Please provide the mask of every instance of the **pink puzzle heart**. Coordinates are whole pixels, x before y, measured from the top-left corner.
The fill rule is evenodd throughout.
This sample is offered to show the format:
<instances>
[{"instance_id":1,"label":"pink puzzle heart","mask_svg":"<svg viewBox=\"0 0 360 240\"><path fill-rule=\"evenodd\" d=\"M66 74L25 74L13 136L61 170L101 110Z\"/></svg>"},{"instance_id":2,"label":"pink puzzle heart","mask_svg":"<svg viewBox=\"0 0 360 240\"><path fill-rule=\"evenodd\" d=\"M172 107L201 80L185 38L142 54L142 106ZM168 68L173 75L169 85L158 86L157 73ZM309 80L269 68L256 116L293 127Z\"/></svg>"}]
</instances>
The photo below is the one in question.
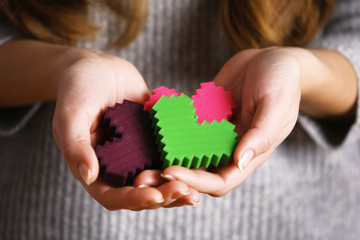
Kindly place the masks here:
<instances>
[{"instance_id":1,"label":"pink puzzle heart","mask_svg":"<svg viewBox=\"0 0 360 240\"><path fill-rule=\"evenodd\" d=\"M196 89L196 94L191 97L194 101L193 105L196 109L195 113L198 117L198 122L201 123L204 121L206 121L210 123L214 120L220 122L224 119L230 121L232 115L236 109L236 105L232 95L230 91L224 91L223 87L217 87L214 82L200 83L200 89Z\"/></svg>"},{"instance_id":2,"label":"pink puzzle heart","mask_svg":"<svg viewBox=\"0 0 360 240\"><path fill-rule=\"evenodd\" d=\"M159 99L164 95L168 97L169 97L174 94L179 97L182 93L183 92L177 93L174 89L170 89L164 86L163 86L153 90L149 100L144 104L144 110L148 111L150 114L152 108Z\"/></svg>"},{"instance_id":3,"label":"pink puzzle heart","mask_svg":"<svg viewBox=\"0 0 360 240\"><path fill-rule=\"evenodd\" d=\"M230 121L233 114L236 109L236 104L232 95L230 91L224 91L223 87L219 86L216 86L214 82L206 82L200 84L200 88L196 90L196 94L191 97L194 101L193 105L196 109L195 113L198 117L198 122L201 123L204 121L206 121L210 123L214 120L220 122L224 119ZM169 89L163 86L153 90L149 100L145 103L144 110L146 110L150 113L152 108L160 98L164 95L168 97L174 94L179 97L182 93L178 93L173 89Z\"/></svg>"}]
</instances>

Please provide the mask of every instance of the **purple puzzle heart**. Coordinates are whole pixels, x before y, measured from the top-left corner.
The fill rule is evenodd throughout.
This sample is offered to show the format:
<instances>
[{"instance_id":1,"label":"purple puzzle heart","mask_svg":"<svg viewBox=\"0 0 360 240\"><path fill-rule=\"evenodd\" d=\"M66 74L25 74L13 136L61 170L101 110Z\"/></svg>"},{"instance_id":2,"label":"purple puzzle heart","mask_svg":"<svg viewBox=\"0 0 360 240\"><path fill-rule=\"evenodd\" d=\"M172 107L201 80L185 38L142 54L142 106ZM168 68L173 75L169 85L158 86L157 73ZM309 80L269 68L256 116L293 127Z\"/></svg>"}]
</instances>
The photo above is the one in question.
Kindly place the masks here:
<instances>
[{"instance_id":1,"label":"purple puzzle heart","mask_svg":"<svg viewBox=\"0 0 360 240\"><path fill-rule=\"evenodd\" d=\"M150 168L159 163L159 158L153 135L153 131L150 126L149 113L143 110L143 105L125 99L122 104L117 104L113 107L108 107L105 113L104 120L104 126L107 132L108 139L105 144L96 146L96 153L100 163L100 173L106 182L115 187L120 187L126 185L131 185L137 173L147 168Z\"/></svg>"}]
</instances>

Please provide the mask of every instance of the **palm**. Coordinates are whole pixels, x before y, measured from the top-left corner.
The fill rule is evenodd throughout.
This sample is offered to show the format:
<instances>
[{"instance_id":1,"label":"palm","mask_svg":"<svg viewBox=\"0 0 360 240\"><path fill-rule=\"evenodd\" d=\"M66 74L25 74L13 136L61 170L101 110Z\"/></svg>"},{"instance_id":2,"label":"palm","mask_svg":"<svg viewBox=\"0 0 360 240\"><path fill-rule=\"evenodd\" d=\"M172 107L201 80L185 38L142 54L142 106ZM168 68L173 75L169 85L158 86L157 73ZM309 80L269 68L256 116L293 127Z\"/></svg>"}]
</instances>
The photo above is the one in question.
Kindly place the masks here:
<instances>
[{"instance_id":1,"label":"palm","mask_svg":"<svg viewBox=\"0 0 360 240\"><path fill-rule=\"evenodd\" d=\"M125 60L111 56L100 54L95 56L81 59L67 69L63 74L59 86L57 101L53 124L54 135L72 173L83 185L92 197L105 207L109 209L139 209L161 207L173 203L182 194L174 196L174 192L186 193L190 191L184 183L159 184L157 188L140 188L132 187L112 188L98 178L99 166L93 147L99 142L101 135L101 119L106 108L126 99L142 103L148 98L148 90L142 77L135 67ZM80 167L86 165L85 169Z\"/></svg>"},{"instance_id":2,"label":"palm","mask_svg":"<svg viewBox=\"0 0 360 240\"><path fill-rule=\"evenodd\" d=\"M241 136L247 132L250 128L257 128L269 123L268 122L273 119L275 125L283 125L284 132L277 141L282 141L290 132L296 121L299 108L298 105L300 100L299 75L298 66L285 61L283 55L271 52L260 53L257 51L249 51L245 57L241 55L236 56L228 62L230 68L237 66L237 72L229 76L220 73L215 80L216 83L232 91L236 101L238 109L233 121L236 124L238 133ZM282 121L284 113L292 117L287 121ZM278 111L278 118L271 117L273 111Z\"/></svg>"}]
</instances>

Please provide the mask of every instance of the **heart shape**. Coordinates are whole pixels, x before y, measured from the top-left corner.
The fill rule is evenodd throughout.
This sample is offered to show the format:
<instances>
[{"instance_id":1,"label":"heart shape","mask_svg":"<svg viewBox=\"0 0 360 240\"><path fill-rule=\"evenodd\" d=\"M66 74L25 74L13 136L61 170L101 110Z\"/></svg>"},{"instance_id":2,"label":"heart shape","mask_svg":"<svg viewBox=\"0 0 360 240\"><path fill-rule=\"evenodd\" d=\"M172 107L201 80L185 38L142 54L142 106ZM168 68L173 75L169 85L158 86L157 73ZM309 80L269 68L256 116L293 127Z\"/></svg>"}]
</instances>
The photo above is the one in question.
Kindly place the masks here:
<instances>
[{"instance_id":1,"label":"heart shape","mask_svg":"<svg viewBox=\"0 0 360 240\"><path fill-rule=\"evenodd\" d=\"M121 104L117 103L114 107L110 107L106 110L103 123L107 137L105 143L96 147L96 153L100 163L100 172L104 180L113 186L118 187L131 184L137 174L147 168L158 168L160 158L163 160L163 168L175 164L187 167L193 166L197 168L201 165L207 167L211 164L216 167L220 162L226 166L237 143L236 134L233 130L235 126L228 122L236 106L232 96L230 92L225 92L222 87L217 87L212 81L201 85L192 99L182 93L178 93L173 89L169 89L163 86L152 91L151 97L144 105L126 100ZM155 129L156 141L153 135L154 131L148 118L151 111L152 124ZM159 146L160 157L156 152L157 147L155 141ZM169 101L160 99L168 97Z\"/></svg>"},{"instance_id":2,"label":"heart shape","mask_svg":"<svg viewBox=\"0 0 360 240\"><path fill-rule=\"evenodd\" d=\"M234 131L235 126L225 119L220 122L214 120L210 123L205 121L201 124L197 122L198 117L195 113L196 109L193 105L194 100L182 93L180 96L172 95L170 98L166 96L162 96L153 107L151 112L152 126L155 129L156 143L159 147L160 157L163 162L163 167L174 165L180 165L186 167L192 167L197 168L201 165L207 167L211 164L216 167L221 163L227 165L234 150L238 142L236 139L237 135Z\"/></svg>"},{"instance_id":3,"label":"heart shape","mask_svg":"<svg viewBox=\"0 0 360 240\"><path fill-rule=\"evenodd\" d=\"M230 91L225 91L221 86L216 86L214 82L206 82L200 84L200 89L196 89L196 94L191 97L194 101L193 105L196 109L195 113L198 117L198 122L201 123L204 121L211 122L214 120L221 122L223 119L230 120L233 114L236 109L236 104Z\"/></svg>"},{"instance_id":4,"label":"heart shape","mask_svg":"<svg viewBox=\"0 0 360 240\"><path fill-rule=\"evenodd\" d=\"M143 105L132 101L124 100L123 104L117 104L113 107L107 108L104 118L103 125L105 129L107 137L107 141L102 145L97 145L95 150L100 163L100 173L104 181L108 182L111 186L120 187L126 185L131 185L133 180L138 173L147 168L153 168L158 162L159 157L156 151L156 146L154 142L153 132L150 126L149 113L143 110Z\"/></svg>"},{"instance_id":5,"label":"heart shape","mask_svg":"<svg viewBox=\"0 0 360 240\"><path fill-rule=\"evenodd\" d=\"M164 86L163 86L153 90L149 100L145 102L144 106L144 110L149 111L147 112L151 113L152 108L160 98L164 95L168 97L169 97L172 95L180 96L183 92L177 93L174 89L170 89Z\"/></svg>"}]
</instances>

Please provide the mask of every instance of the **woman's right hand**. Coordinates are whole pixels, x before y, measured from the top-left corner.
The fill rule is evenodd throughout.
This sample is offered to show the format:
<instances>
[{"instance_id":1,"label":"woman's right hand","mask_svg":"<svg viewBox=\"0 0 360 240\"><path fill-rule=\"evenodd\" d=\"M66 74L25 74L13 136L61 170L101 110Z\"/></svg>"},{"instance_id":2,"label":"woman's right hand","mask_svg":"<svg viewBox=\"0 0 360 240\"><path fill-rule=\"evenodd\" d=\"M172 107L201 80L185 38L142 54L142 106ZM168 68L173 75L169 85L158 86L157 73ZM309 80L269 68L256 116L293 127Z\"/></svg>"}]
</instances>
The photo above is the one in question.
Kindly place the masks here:
<instances>
[{"instance_id":1,"label":"woman's right hand","mask_svg":"<svg viewBox=\"0 0 360 240\"><path fill-rule=\"evenodd\" d=\"M118 188L114 188L105 183L98 178L99 164L94 149L101 135L101 119L106 108L126 99L144 104L148 97L148 89L141 75L131 63L121 58L86 49L75 49L76 53L69 51L73 60L62 72L59 79L57 89L57 100L53 123L53 130L56 141L66 161L69 168L76 179L80 181L88 193L97 201L106 208L110 210L125 209L139 210L166 207L181 206L187 204L192 204L199 201L199 193L180 181L166 181L160 177L160 171L148 170L151 174L147 174L148 182L157 182L151 187L145 186L137 187L129 186Z\"/></svg>"}]
</instances>

